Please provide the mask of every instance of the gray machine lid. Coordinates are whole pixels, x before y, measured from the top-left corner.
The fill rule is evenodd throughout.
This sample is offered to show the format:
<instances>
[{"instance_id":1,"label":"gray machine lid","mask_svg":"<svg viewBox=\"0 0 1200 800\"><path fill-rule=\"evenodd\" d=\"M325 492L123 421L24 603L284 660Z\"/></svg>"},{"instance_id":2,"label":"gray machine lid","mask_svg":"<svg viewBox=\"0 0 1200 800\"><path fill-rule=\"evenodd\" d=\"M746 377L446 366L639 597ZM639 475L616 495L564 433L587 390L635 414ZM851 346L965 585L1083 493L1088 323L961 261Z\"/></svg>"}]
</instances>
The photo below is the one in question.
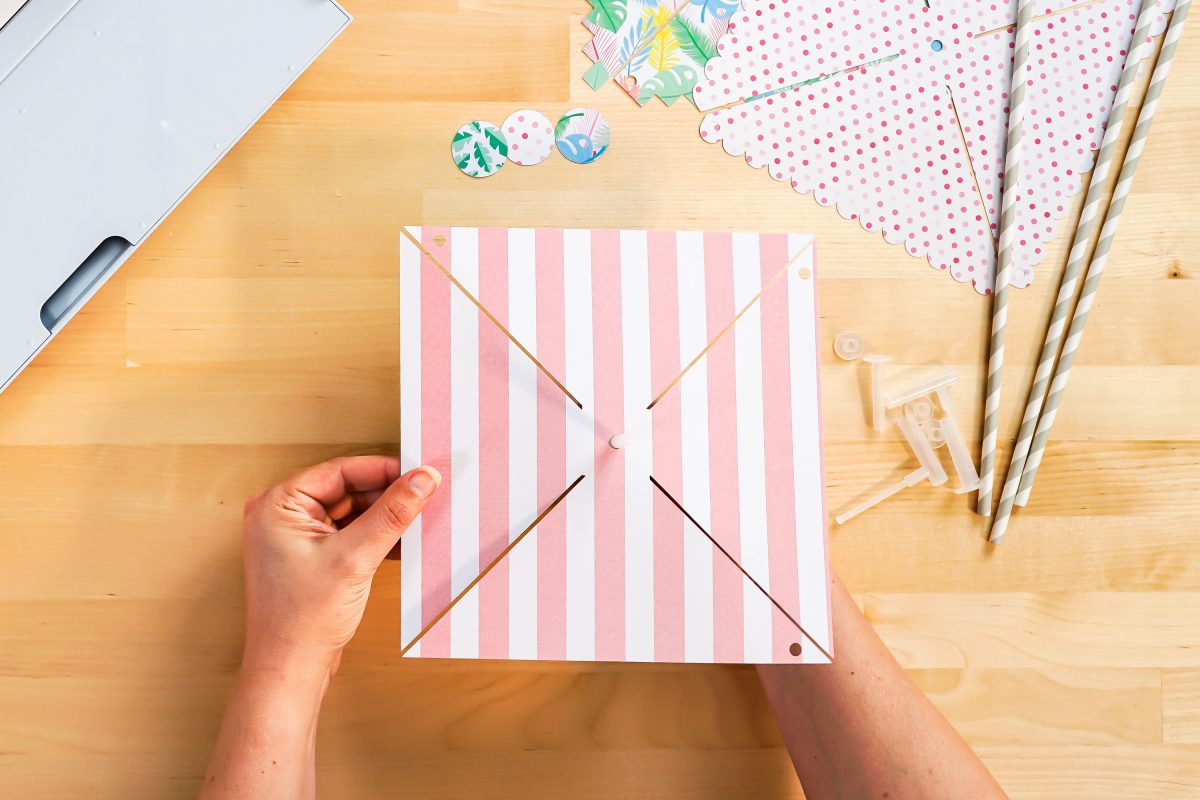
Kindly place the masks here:
<instances>
[{"instance_id":1,"label":"gray machine lid","mask_svg":"<svg viewBox=\"0 0 1200 800\"><path fill-rule=\"evenodd\" d=\"M159 0L29 0L0 30L0 384L6 385L349 22L349 16L332 0L205 0L201 2L163 2ZM1 13L14 1L0 0Z\"/></svg>"}]
</instances>

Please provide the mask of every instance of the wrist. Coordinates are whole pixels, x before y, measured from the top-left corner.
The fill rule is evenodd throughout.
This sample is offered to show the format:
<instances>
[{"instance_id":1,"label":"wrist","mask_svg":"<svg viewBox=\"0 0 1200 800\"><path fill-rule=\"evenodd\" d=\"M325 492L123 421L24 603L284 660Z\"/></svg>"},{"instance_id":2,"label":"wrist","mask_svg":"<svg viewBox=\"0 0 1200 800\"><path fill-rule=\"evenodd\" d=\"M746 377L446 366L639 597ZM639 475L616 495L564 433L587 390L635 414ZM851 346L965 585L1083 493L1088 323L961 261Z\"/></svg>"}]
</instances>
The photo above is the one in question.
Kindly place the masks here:
<instances>
[{"instance_id":1,"label":"wrist","mask_svg":"<svg viewBox=\"0 0 1200 800\"><path fill-rule=\"evenodd\" d=\"M331 648L306 648L272 637L247 635L242 655L241 674L248 677L261 676L289 685L310 687L319 686L322 696L337 658L337 652Z\"/></svg>"}]
</instances>

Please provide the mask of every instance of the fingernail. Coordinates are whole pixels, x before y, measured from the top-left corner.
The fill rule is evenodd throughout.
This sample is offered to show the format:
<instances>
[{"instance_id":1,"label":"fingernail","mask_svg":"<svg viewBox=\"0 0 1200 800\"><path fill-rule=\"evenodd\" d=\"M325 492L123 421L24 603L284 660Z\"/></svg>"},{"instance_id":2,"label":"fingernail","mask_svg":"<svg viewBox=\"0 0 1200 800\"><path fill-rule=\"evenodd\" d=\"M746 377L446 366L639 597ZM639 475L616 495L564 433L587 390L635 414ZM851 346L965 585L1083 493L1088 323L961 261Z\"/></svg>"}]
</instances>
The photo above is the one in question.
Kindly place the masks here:
<instances>
[{"instance_id":1,"label":"fingernail","mask_svg":"<svg viewBox=\"0 0 1200 800\"><path fill-rule=\"evenodd\" d=\"M421 466L410 475L409 482L410 487L423 499L431 495L439 487L441 480L440 472L430 466Z\"/></svg>"}]
</instances>

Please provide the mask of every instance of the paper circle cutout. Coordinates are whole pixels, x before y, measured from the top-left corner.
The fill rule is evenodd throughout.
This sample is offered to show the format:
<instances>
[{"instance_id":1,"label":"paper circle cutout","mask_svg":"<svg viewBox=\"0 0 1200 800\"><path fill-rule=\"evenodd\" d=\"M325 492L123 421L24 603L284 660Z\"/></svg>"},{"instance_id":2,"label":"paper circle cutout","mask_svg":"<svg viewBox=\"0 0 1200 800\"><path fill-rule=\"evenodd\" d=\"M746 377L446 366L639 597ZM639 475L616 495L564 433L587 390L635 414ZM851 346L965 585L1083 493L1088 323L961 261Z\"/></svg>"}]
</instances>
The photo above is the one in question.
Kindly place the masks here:
<instances>
[{"instance_id":1,"label":"paper circle cutout","mask_svg":"<svg viewBox=\"0 0 1200 800\"><path fill-rule=\"evenodd\" d=\"M508 160L522 166L538 164L545 160L554 148L554 137L550 122L547 117L535 110L523 109L510 114L501 126L501 130L508 144Z\"/></svg>"},{"instance_id":2,"label":"paper circle cutout","mask_svg":"<svg viewBox=\"0 0 1200 800\"><path fill-rule=\"evenodd\" d=\"M499 171L503 166L508 153L508 145L503 132L491 123L483 121L472 121L459 128L452 139L452 157L457 167L468 176L479 178L489 176Z\"/></svg>"},{"instance_id":3,"label":"paper circle cutout","mask_svg":"<svg viewBox=\"0 0 1200 800\"><path fill-rule=\"evenodd\" d=\"M554 135L558 149L563 156L574 163L585 164L593 162L605 152L611 142L611 131L605 118L595 109L581 107L568 110L555 124Z\"/></svg>"}]
</instances>

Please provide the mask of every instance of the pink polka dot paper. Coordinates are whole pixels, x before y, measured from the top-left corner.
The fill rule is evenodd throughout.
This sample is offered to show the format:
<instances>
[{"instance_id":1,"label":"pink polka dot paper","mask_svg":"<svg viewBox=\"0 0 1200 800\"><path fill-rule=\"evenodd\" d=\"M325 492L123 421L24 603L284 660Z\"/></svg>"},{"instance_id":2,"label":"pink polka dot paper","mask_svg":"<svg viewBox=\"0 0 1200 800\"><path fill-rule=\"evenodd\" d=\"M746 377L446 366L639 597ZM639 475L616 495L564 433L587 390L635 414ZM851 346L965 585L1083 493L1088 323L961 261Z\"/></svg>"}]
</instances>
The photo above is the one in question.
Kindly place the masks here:
<instances>
[{"instance_id":1,"label":"pink polka dot paper","mask_svg":"<svg viewBox=\"0 0 1200 800\"><path fill-rule=\"evenodd\" d=\"M874 232L985 293L990 292L995 265L1008 100L1017 1L967 3L930 0L930 8L910 0L745 0L693 93L698 107L708 112L701 124L701 136L793 187ZM1027 286L1093 162L1131 40L1138 0L1039 0L1034 15L1080 6L1037 21L1033 32L1013 284ZM1160 0L1160 10L1168 12L1174 0Z\"/></svg>"},{"instance_id":2,"label":"pink polka dot paper","mask_svg":"<svg viewBox=\"0 0 1200 800\"><path fill-rule=\"evenodd\" d=\"M548 157L554 148L554 137L552 128L548 118L535 110L523 109L510 114L501 127L509 144L508 159L514 163L523 166L539 164Z\"/></svg>"}]
</instances>

